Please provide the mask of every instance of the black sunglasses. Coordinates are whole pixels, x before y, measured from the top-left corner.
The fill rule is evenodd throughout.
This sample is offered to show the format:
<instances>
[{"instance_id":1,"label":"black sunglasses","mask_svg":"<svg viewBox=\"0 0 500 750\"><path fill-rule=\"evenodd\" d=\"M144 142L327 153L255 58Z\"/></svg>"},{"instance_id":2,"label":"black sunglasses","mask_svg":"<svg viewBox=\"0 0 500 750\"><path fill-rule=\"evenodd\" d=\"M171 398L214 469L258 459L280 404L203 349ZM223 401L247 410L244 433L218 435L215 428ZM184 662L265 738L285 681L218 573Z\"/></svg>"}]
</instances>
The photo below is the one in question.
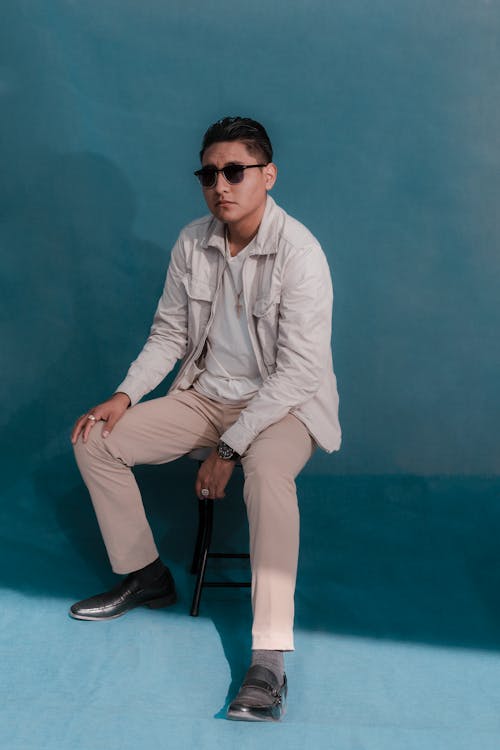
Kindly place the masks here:
<instances>
[{"instance_id":1,"label":"black sunglasses","mask_svg":"<svg viewBox=\"0 0 500 750\"><path fill-rule=\"evenodd\" d=\"M211 188L216 185L218 173L222 173L227 182L231 184L237 184L242 182L244 178L244 172L246 169L267 166L267 164L254 164L248 165L230 164L220 169L210 166L206 166L194 172L194 174L198 179L203 188Z\"/></svg>"}]
</instances>

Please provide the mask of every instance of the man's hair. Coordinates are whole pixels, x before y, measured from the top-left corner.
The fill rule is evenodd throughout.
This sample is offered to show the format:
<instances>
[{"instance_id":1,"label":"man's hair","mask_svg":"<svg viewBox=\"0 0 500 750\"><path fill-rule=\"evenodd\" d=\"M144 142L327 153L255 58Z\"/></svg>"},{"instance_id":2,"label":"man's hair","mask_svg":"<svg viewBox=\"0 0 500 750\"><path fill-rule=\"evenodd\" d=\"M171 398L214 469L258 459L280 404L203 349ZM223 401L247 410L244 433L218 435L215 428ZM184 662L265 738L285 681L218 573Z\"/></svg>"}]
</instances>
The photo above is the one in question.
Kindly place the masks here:
<instances>
[{"instance_id":1,"label":"man's hair","mask_svg":"<svg viewBox=\"0 0 500 750\"><path fill-rule=\"evenodd\" d=\"M259 155L267 163L271 163L273 156L273 151L271 143L265 128L258 122L250 118L244 117L225 117L210 126L203 137L202 147L200 153L200 161L202 160L205 150L214 143L229 141L240 141L245 144L250 153Z\"/></svg>"}]
</instances>

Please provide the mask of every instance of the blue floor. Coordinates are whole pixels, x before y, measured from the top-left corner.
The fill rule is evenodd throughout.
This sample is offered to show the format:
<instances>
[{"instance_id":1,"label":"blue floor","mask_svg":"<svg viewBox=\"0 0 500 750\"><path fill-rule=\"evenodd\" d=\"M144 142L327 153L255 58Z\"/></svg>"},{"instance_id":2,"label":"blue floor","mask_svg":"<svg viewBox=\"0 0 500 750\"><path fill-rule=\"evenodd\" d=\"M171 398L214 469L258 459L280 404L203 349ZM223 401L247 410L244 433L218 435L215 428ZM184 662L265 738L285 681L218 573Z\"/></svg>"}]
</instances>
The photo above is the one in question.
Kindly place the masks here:
<instances>
[{"instance_id":1,"label":"blue floor","mask_svg":"<svg viewBox=\"0 0 500 750\"><path fill-rule=\"evenodd\" d=\"M70 603L113 583L93 517L73 469L44 465L38 478L13 482L7 487L8 501L2 505L1 656L1 746L13 750L200 748L253 748L270 742L275 750L311 747L344 750L466 750L500 748L500 601L498 479L387 477L302 477L300 483L302 510L302 550L297 592L296 653L286 656L290 690L287 715L279 726L224 721L225 708L245 672L250 650L248 590L206 590L199 619L188 616L193 581L188 571L195 522L195 511L180 505L166 511L157 491L168 467L138 472L162 554L171 566L179 586L180 602L169 610L138 609L123 618L103 623L73 621L66 614ZM240 504L227 499L216 531L229 545L240 546L246 534ZM181 490L191 469L181 467L175 481ZM229 572L240 577L244 569Z\"/></svg>"}]
</instances>

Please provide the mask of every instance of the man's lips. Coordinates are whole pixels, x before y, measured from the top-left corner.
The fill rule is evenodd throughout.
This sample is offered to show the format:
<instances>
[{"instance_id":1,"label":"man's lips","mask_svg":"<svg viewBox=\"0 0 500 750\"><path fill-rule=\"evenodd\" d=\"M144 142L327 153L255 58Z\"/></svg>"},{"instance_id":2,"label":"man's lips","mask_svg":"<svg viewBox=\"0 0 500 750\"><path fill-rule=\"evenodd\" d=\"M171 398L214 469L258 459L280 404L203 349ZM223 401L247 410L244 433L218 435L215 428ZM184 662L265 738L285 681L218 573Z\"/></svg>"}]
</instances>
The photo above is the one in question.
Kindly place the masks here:
<instances>
[{"instance_id":1,"label":"man's lips","mask_svg":"<svg viewBox=\"0 0 500 750\"><path fill-rule=\"evenodd\" d=\"M227 201L218 201L216 204L217 207L222 207L232 205L236 204L234 203L236 202Z\"/></svg>"}]
</instances>

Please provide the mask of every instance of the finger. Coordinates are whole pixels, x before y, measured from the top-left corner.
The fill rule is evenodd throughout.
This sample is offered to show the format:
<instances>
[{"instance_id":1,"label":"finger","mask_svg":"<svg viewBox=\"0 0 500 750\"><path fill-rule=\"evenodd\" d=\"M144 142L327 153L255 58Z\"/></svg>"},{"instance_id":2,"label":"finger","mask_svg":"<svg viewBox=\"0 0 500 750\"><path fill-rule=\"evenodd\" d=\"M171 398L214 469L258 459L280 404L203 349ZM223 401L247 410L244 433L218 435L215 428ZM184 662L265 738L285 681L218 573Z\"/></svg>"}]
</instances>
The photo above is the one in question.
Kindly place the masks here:
<instances>
[{"instance_id":1,"label":"finger","mask_svg":"<svg viewBox=\"0 0 500 750\"><path fill-rule=\"evenodd\" d=\"M203 500L211 499L215 499L212 491L208 486L207 484L202 484L200 489L199 492L199 498Z\"/></svg>"},{"instance_id":2,"label":"finger","mask_svg":"<svg viewBox=\"0 0 500 750\"><path fill-rule=\"evenodd\" d=\"M201 493L202 485L198 475L195 481L195 493L198 498L201 499Z\"/></svg>"},{"instance_id":3,"label":"finger","mask_svg":"<svg viewBox=\"0 0 500 750\"><path fill-rule=\"evenodd\" d=\"M81 418L80 416L75 423L71 432L71 442L74 444L77 440L80 429Z\"/></svg>"},{"instance_id":4,"label":"finger","mask_svg":"<svg viewBox=\"0 0 500 750\"><path fill-rule=\"evenodd\" d=\"M76 444L79 435L81 430L81 423L79 419L75 424L71 433L71 442L73 445Z\"/></svg>"},{"instance_id":5,"label":"finger","mask_svg":"<svg viewBox=\"0 0 500 750\"><path fill-rule=\"evenodd\" d=\"M73 428L71 435L71 441L74 445L76 443L81 432L86 422L87 418L87 414L80 417L76 422Z\"/></svg>"},{"instance_id":6,"label":"finger","mask_svg":"<svg viewBox=\"0 0 500 750\"><path fill-rule=\"evenodd\" d=\"M199 480L199 478L196 482L196 493L199 499L209 499L207 498L215 499L211 490L210 489L207 481Z\"/></svg>"},{"instance_id":7,"label":"finger","mask_svg":"<svg viewBox=\"0 0 500 750\"><path fill-rule=\"evenodd\" d=\"M97 423L99 421L97 417L93 419L88 418L91 416L95 416L94 412L90 412L86 419L85 425L84 425L82 438L84 443L86 443L91 430Z\"/></svg>"},{"instance_id":8,"label":"finger","mask_svg":"<svg viewBox=\"0 0 500 750\"><path fill-rule=\"evenodd\" d=\"M107 418L101 417L101 418L104 423L102 430L102 434L103 438L107 438L112 431L114 427L121 417L123 415L121 414L117 415L113 415Z\"/></svg>"},{"instance_id":9,"label":"finger","mask_svg":"<svg viewBox=\"0 0 500 750\"><path fill-rule=\"evenodd\" d=\"M85 444L87 442L89 434L93 426L93 422L87 422L84 427L82 431L82 440Z\"/></svg>"},{"instance_id":10,"label":"finger","mask_svg":"<svg viewBox=\"0 0 500 750\"><path fill-rule=\"evenodd\" d=\"M113 404L100 412L99 413L100 418L107 423L102 430L102 434L103 438L107 438L114 428L119 420L120 421L127 411L128 407L124 404L122 400ZM130 404L130 400L127 396L128 403Z\"/></svg>"}]
</instances>

